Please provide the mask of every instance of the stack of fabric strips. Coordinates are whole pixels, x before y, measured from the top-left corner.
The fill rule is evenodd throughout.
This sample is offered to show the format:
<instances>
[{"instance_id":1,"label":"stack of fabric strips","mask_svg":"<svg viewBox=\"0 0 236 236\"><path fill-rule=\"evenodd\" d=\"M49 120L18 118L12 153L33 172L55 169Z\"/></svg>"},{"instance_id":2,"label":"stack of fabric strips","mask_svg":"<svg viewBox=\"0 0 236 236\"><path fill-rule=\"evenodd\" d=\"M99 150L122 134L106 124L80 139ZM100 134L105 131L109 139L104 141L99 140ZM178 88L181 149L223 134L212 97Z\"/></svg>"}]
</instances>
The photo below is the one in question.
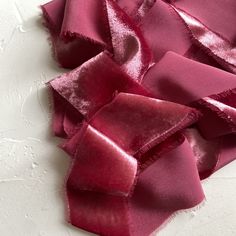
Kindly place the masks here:
<instances>
[{"instance_id":1,"label":"stack of fabric strips","mask_svg":"<svg viewBox=\"0 0 236 236\"><path fill-rule=\"evenodd\" d=\"M72 70L52 80L48 84L53 95L54 105L53 130L56 136L66 139L61 146L71 157L71 165L66 183L66 193L70 223L78 227L101 235L112 236L148 236L157 229L174 213L179 210L191 208L201 203L205 199L200 181L236 158L236 48L234 48L236 36L236 2L232 0L208 0L206 5L204 0L193 1L189 0L71 0L54 0L42 6L45 25L49 30L55 58L61 66Z\"/></svg>"}]
</instances>

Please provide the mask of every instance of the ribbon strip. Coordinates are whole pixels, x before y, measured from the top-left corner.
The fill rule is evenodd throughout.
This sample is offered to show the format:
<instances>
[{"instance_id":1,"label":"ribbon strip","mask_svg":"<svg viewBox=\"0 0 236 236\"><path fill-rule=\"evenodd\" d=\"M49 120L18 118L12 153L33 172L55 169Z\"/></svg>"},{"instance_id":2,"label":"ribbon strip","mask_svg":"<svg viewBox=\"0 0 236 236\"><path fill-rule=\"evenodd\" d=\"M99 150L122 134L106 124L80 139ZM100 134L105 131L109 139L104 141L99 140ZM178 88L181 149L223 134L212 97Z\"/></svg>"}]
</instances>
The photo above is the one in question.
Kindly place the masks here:
<instances>
[{"instance_id":1,"label":"ribbon strip","mask_svg":"<svg viewBox=\"0 0 236 236\"><path fill-rule=\"evenodd\" d=\"M216 33L210 30L200 22L196 19L185 12L177 8L173 7L180 16L185 22L191 33L195 42L205 49L217 62L230 71L235 73L236 71L236 48L232 47L228 41Z\"/></svg>"}]
</instances>

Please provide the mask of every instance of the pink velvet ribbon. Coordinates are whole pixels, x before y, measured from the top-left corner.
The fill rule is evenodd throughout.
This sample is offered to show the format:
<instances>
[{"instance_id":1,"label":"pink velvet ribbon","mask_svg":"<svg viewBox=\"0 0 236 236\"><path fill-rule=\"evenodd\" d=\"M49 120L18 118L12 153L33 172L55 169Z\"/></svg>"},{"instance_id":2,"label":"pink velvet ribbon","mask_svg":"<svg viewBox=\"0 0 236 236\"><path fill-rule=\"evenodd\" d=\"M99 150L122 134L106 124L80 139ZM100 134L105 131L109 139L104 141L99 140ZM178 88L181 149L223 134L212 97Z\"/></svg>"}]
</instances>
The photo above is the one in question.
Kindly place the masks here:
<instances>
[{"instance_id":1,"label":"pink velvet ribbon","mask_svg":"<svg viewBox=\"0 0 236 236\"><path fill-rule=\"evenodd\" d=\"M42 6L45 23L50 32L52 47L55 58L61 66L72 70L52 80L48 84L53 95L54 106L53 129L55 135L66 139L61 146L71 157L71 165L66 183L66 192L70 223L78 227L100 235L115 236L143 236L152 234L176 211L194 207L203 201L204 195L200 180L208 177L217 170L235 159L236 147L236 51L235 47L236 32L234 28L236 5L235 1L208 0L207 7L203 1L178 0L174 1L147 0L54 0Z\"/></svg>"}]
</instances>

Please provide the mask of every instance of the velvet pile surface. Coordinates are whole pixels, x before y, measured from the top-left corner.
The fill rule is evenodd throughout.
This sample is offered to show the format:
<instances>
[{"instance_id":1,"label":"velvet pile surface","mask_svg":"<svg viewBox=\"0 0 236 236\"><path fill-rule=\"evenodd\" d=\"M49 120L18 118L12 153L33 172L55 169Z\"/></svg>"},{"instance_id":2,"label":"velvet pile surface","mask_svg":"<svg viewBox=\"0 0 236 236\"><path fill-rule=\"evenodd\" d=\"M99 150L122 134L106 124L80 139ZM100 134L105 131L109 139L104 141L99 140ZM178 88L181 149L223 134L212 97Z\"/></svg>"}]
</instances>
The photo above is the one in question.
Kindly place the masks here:
<instances>
[{"instance_id":1,"label":"velvet pile surface","mask_svg":"<svg viewBox=\"0 0 236 236\"><path fill-rule=\"evenodd\" d=\"M64 139L61 147L71 157L71 165L66 182L66 193L69 222L75 226L100 235L109 236L147 236L153 233L177 211L191 208L201 203L205 198L201 184L201 180L207 177L236 158L236 43L236 0L206 0L176 0L54 0L42 6L44 22L49 31L54 56L60 66L70 70L47 83L54 100L53 130L55 135Z\"/></svg>"}]
</instances>

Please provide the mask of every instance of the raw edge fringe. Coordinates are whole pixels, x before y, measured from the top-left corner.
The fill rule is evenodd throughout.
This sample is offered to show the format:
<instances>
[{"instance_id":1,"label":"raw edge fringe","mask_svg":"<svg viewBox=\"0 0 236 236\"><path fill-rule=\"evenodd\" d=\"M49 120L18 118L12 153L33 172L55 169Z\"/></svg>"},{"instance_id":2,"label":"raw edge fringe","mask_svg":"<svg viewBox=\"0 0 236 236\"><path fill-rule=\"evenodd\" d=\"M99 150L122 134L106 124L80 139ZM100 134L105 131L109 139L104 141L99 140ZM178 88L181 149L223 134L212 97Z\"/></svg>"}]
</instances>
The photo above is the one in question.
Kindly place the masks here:
<instances>
[{"instance_id":1,"label":"raw edge fringe","mask_svg":"<svg viewBox=\"0 0 236 236\"><path fill-rule=\"evenodd\" d=\"M231 130L233 132L235 132L236 130L236 125L230 116L229 116L224 112L222 111L217 107L203 100L199 100L198 103L201 106L205 107L210 110L216 113L218 116L219 117L224 120Z\"/></svg>"},{"instance_id":2,"label":"raw edge fringe","mask_svg":"<svg viewBox=\"0 0 236 236\"><path fill-rule=\"evenodd\" d=\"M205 206L207 200L206 199L205 197L199 204L191 208L186 209L182 209L175 212L167 219L159 226L161 227L159 227L150 234L149 236L157 236L158 233L162 230L169 224L179 215L183 213L187 213L187 214L193 211L195 211L199 210Z\"/></svg>"},{"instance_id":3,"label":"raw edge fringe","mask_svg":"<svg viewBox=\"0 0 236 236\"><path fill-rule=\"evenodd\" d=\"M53 36L53 34L55 34L54 30L50 27L50 19L43 6L40 6L41 10L42 10L41 17L42 21L42 25L43 25L46 32L48 33L47 40L49 44L51 50L51 55L54 60L58 66L60 68L64 68L60 63L57 57L57 54L55 48L55 44Z\"/></svg>"},{"instance_id":4,"label":"raw edge fringe","mask_svg":"<svg viewBox=\"0 0 236 236\"><path fill-rule=\"evenodd\" d=\"M155 145L164 141L164 140L180 130L181 130L187 126L189 126L198 120L201 114L200 112L195 109L193 109L179 122L180 123L168 131L169 132L168 137L166 133L165 133L159 137L158 136L159 142L157 143L157 138L158 137L154 138L140 148L134 155L134 156L138 157L142 155L155 146Z\"/></svg>"}]
</instances>

